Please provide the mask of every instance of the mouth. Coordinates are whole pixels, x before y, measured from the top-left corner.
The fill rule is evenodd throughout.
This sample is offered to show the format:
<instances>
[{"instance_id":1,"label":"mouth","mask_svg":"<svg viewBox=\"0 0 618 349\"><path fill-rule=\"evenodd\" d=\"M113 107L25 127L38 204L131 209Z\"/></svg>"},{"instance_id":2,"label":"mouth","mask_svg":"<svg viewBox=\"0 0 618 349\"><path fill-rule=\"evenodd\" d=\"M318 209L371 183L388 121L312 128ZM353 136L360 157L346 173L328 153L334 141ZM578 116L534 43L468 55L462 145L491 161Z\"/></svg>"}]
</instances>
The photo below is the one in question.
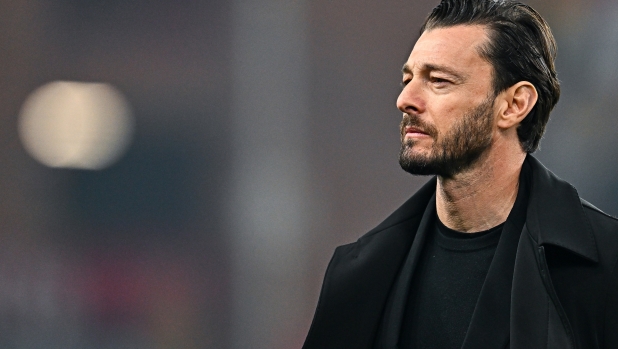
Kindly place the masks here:
<instances>
[{"instance_id":1,"label":"mouth","mask_svg":"<svg viewBox=\"0 0 618 349\"><path fill-rule=\"evenodd\" d=\"M404 129L404 137L416 137L429 136L429 134L425 132L421 129L417 127L413 126L406 126Z\"/></svg>"}]
</instances>

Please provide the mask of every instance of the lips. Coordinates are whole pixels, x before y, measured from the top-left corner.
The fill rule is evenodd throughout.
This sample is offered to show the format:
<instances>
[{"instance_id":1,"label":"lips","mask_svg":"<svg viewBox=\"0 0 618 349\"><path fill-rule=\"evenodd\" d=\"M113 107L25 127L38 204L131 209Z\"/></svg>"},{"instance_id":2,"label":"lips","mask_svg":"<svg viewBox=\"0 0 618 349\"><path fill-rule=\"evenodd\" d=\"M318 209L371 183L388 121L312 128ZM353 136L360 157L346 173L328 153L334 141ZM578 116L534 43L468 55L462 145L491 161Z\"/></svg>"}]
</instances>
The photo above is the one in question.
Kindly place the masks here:
<instances>
[{"instance_id":1,"label":"lips","mask_svg":"<svg viewBox=\"0 0 618 349\"><path fill-rule=\"evenodd\" d=\"M415 135L413 134L424 135L429 135L421 129L417 127L413 126L406 126L404 129L404 134L406 135L410 134Z\"/></svg>"},{"instance_id":2,"label":"lips","mask_svg":"<svg viewBox=\"0 0 618 349\"><path fill-rule=\"evenodd\" d=\"M436 128L433 124L426 122L416 115L404 113L400 125L400 129L402 141L405 138L424 138L428 137L433 139L437 138L438 132Z\"/></svg>"}]
</instances>

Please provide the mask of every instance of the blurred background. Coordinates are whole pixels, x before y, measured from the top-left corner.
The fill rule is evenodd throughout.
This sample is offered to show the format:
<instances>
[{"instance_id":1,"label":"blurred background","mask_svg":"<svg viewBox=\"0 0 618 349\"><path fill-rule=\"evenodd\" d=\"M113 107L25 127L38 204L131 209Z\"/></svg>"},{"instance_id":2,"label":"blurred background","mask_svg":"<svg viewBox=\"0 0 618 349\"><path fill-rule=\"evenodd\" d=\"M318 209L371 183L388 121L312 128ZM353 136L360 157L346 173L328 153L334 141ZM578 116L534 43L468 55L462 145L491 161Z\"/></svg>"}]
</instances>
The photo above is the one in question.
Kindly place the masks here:
<instances>
[{"instance_id":1,"label":"blurred background","mask_svg":"<svg viewBox=\"0 0 618 349\"><path fill-rule=\"evenodd\" d=\"M0 0L0 348L169 348L264 349L300 348L310 325L326 266L336 245L351 242L380 222L429 178L406 175L397 165L399 112L395 109L401 66L411 50L423 18L438 1L299 0L178 0L173 2L157 0ZM614 121L618 101L618 4L614 0L537 0L528 2L549 20L559 45L558 69L563 92L537 156L554 172L575 185L583 197L611 215L618 215L618 123Z\"/></svg>"}]
</instances>

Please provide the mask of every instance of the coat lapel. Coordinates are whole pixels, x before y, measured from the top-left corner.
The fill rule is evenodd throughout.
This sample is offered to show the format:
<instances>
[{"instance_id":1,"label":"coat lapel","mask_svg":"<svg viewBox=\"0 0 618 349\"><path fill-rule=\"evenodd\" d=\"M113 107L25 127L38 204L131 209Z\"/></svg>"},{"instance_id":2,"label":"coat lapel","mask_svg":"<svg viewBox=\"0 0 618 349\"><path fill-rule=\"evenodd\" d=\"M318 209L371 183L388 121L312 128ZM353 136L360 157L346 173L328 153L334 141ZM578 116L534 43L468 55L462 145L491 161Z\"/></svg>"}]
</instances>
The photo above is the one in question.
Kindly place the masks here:
<instances>
[{"instance_id":1,"label":"coat lapel","mask_svg":"<svg viewBox=\"0 0 618 349\"><path fill-rule=\"evenodd\" d=\"M382 316L392 286L414 239L417 229L428 202L435 192L436 180L432 179L425 185L409 200L377 227L362 237L355 243L337 248L327 270L316 313L303 349L349 348L360 349L368 349L372 347Z\"/></svg>"},{"instance_id":2,"label":"coat lapel","mask_svg":"<svg viewBox=\"0 0 618 349\"><path fill-rule=\"evenodd\" d=\"M530 238L525 227L524 231L519 241L513 277L513 286L511 294L512 307L510 311L510 345L511 349L547 348L549 299L541 278L535 253L535 244Z\"/></svg>"},{"instance_id":3,"label":"coat lapel","mask_svg":"<svg viewBox=\"0 0 618 349\"><path fill-rule=\"evenodd\" d=\"M543 248L547 245L557 246L594 262L599 262L597 246L576 191L572 186L556 177L535 159L529 155L524 164L530 173L529 194L525 225L520 234L509 234L509 238L498 243L517 247L515 257L497 253L478 301L463 348L502 348L506 345L513 349L561 349L574 347L570 326L551 283ZM434 177L409 200L377 227L353 244L342 246L337 249L328 267L315 316L303 349L347 348L368 349L372 347L388 299L394 284L411 246L428 202L435 192L436 181ZM512 279L500 271L512 269ZM509 294L511 299L505 301L503 296Z\"/></svg>"},{"instance_id":4,"label":"coat lapel","mask_svg":"<svg viewBox=\"0 0 618 349\"><path fill-rule=\"evenodd\" d=\"M544 247L538 247L526 226L519 242L513 278L511 317L511 349L545 348L550 349L572 349L573 345L570 327L560 315L561 309L560 303L551 295L555 295L545 260Z\"/></svg>"},{"instance_id":5,"label":"coat lapel","mask_svg":"<svg viewBox=\"0 0 618 349\"><path fill-rule=\"evenodd\" d=\"M563 248L593 262L599 262L597 246L590 224L586 217L578 194L575 188L568 183L558 178L533 157L528 155L527 162L532 169L533 180L527 214L527 225L531 235L538 246L549 244Z\"/></svg>"},{"instance_id":6,"label":"coat lapel","mask_svg":"<svg viewBox=\"0 0 618 349\"><path fill-rule=\"evenodd\" d=\"M509 342L509 336L511 297L516 250L521 234L521 223L508 221L505 225L492 262L479 296L462 349L493 348L505 348Z\"/></svg>"},{"instance_id":7,"label":"coat lapel","mask_svg":"<svg viewBox=\"0 0 618 349\"><path fill-rule=\"evenodd\" d=\"M414 240L392 290L383 317L380 335L376 339L376 348L385 349L397 349L405 311L408 299L413 276L419 260L428 235L434 232L432 228L435 222L436 211L435 206L435 194L428 203L417 230Z\"/></svg>"},{"instance_id":8,"label":"coat lapel","mask_svg":"<svg viewBox=\"0 0 618 349\"><path fill-rule=\"evenodd\" d=\"M553 349L567 349L575 347L571 327L553 287L543 248L547 245L556 246L594 262L598 262L598 253L596 243L576 190L569 184L556 177L533 157L529 155L524 165L530 167L532 176L529 201L527 210L526 223L519 240L512 283L510 321L510 349L542 348Z\"/></svg>"},{"instance_id":9,"label":"coat lapel","mask_svg":"<svg viewBox=\"0 0 618 349\"><path fill-rule=\"evenodd\" d=\"M584 213L577 192L572 186L558 178L529 155L523 167L520 182L523 186L511 215L520 210L523 203L523 217L509 217L478 300L462 349L491 348L527 349L532 348L567 349L575 347L570 326L554 290L545 258L544 245L558 246L592 261L598 261L597 247ZM519 199L523 196L524 203Z\"/></svg>"},{"instance_id":10,"label":"coat lapel","mask_svg":"<svg viewBox=\"0 0 618 349\"><path fill-rule=\"evenodd\" d=\"M525 221L529 195L530 169L526 166L521 170L517 198L503 228L499 242L482 288L463 344L462 349L491 348L504 348L509 344L510 322L511 293L517 248Z\"/></svg>"}]
</instances>

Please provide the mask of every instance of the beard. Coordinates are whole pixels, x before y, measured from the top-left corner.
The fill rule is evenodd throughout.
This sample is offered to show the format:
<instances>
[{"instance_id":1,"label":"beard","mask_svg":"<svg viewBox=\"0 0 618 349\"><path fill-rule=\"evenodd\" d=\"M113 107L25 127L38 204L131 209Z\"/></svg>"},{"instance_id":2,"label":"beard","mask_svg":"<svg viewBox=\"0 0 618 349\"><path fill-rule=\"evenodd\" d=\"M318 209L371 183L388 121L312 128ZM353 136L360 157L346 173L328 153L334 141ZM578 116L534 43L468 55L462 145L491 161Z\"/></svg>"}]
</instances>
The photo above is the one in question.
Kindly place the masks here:
<instances>
[{"instance_id":1,"label":"beard","mask_svg":"<svg viewBox=\"0 0 618 349\"><path fill-rule=\"evenodd\" d=\"M400 126L402 143L399 155L399 163L403 170L414 175L436 175L446 178L451 178L455 175L462 172L471 167L492 144L493 116L493 98L488 98L478 106L469 111L453 124L451 128L442 137L435 126L424 122L418 116L405 114ZM408 125L419 128L434 140L428 154L420 154L413 151L415 140L405 140L405 129Z\"/></svg>"}]
</instances>

